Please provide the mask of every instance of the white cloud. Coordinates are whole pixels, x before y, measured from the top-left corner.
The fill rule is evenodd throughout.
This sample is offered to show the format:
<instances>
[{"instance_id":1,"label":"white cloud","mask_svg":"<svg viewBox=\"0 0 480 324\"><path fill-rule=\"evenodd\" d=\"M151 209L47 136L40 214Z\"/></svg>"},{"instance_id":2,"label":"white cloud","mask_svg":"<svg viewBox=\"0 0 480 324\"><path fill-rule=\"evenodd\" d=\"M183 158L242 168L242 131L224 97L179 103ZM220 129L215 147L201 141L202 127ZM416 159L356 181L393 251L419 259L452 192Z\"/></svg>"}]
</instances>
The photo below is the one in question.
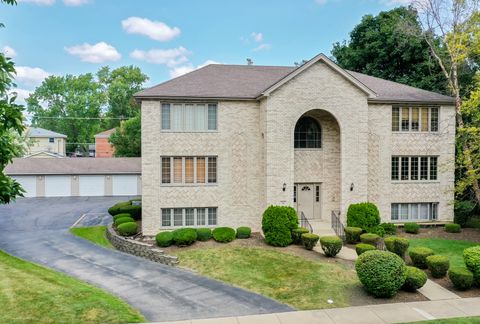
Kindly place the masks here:
<instances>
[{"instance_id":1,"label":"white cloud","mask_svg":"<svg viewBox=\"0 0 480 324\"><path fill-rule=\"evenodd\" d=\"M44 79L51 75L51 74L40 68L36 67L20 66L18 66L14 69L16 69L16 76L15 78L17 82L19 82L30 85L37 85L41 83Z\"/></svg>"},{"instance_id":2,"label":"white cloud","mask_svg":"<svg viewBox=\"0 0 480 324\"><path fill-rule=\"evenodd\" d=\"M178 27L171 27L164 23L159 21L152 21L146 18L134 17L130 17L122 21L122 26L125 31L130 34L138 34L147 36L152 39L159 41L168 41L180 35L181 31Z\"/></svg>"},{"instance_id":3,"label":"white cloud","mask_svg":"<svg viewBox=\"0 0 480 324\"><path fill-rule=\"evenodd\" d=\"M16 57L17 53L16 52L12 47L8 46L4 46L2 49L2 51L5 55L6 56L12 58Z\"/></svg>"},{"instance_id":4,"label":"white cloud","mask_svg":"<svg viewBox=\"0 0 480 324\"><path fill-rule=\"evenodd\" d=\"M65 47L65 50L71 55L79 57L81 61L85 62L94 63L101 63L109 61L117 61L121 59L121 54L112 46L104 42L100 42L93 45L87 43L70 47Z\"/></svg>"},{"instance_id":5,"label":"white cloud","mask_svg":"<svg viewBox=\"0 0 480 324\"><path fill-rule=\"evenodd\" d=\"M210 64L219 64L221 63L211 60L207 60L202 64L195 67L191 64L177 67L170 70L170 74L171 78L175 78L177 77L201 68Z\"/></svg>"},{"instance_id":6,"label":"white cloud","mask_svg":"<svg viewBox=\"0 0 480 324\"><path fill-rule=\"evenodd\" d=\"M130 56L135 59L145 61L150 63L159 64L164 64L169 67L173 67L189 61L187 57L190 53L186 48L182 47L170 49L153 49L148 51L144 51L136 49L132 52L131 52Z\"/></svg>"},{"instance_id":7,"label":"white cloud","mask_svg":"<svg viewBox=\"0 0 480 324\"><path fill-rule=\"evenodd\" d=\"M252 50L253 51L260 51L267 50L271 48L271 45L269 44L264 43L262 44L261 44Z\"/></svg>"},{"instance_id":8,"label":"white cloud","mask_svg":"<svg viewBox=\"0 0 480 324\"><path fill-rule=\"evenodd\" d=\"M263 34L261 33L252 32L251 35L251 36L255 41L256 42L261 42L263 39Z\"/></svg>"},{"instance_id":9,"label":"white cloud","mask_svg":"<svg viewBox=\"0 0 480 324\"><path fill-rule=\"evenodd\" d=\"M81 6L89 3L91 1L89 0L63 0L64 4L67 6Z\"/></svg>"},{"instance_id":10,"label":"white cloud","mask_svg":"<svg viewBox=\"0 0 480 324\"><path fill-rule=\"evenodd\" d=\"M55 0L20 0L17 2L22 3L29 3L42 6L50 6L54 4L55 2Z\"/></svg>"},{"instance_id":11,"label":"white cloud","mask_svg":"<svg viewBox=\"0 0 480 324\"><path fill-rule=\"evenodd\" d=\"M328 0L315 0L315 4L316 3L319 5L325 5L326 4Z\"/></svg>"}]
</instances>

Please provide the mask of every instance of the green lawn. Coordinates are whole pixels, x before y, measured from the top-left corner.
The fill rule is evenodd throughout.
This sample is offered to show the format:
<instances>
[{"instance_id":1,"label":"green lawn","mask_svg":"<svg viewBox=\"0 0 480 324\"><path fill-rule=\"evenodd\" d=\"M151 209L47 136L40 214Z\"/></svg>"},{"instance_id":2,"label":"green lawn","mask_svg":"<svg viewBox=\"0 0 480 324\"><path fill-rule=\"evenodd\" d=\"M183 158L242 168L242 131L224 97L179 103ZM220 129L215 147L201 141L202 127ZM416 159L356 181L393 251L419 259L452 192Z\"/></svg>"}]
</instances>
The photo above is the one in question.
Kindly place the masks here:
<instances>
[{"instance_id":1,"label":"green lawn","mask_svg":"<svg viewBox=\"0 0 480 324\"><path fill-rule=\"evenodd\" d=\"M118 298L98 288L63 274L17 258L0 251L0 303L1 307L0 318L0 323L117 323L140 322L145 320L140 313Z\"/></svg>"},{"instance_id":2,"label":"green lawn","mask_svg":"<svg viewBox=\"0 0 480 324\"><path fill-rule=\"evenodd\" d=\"M82 238L90 241L93 243L104 247L111 248L113 247L110 242L106 237L106 232L107 226L92 226L90 227L75 227L70 229L71 233Z\"/></svg>"},{"instance_id":3,"label":"green lawn","mask_svg":"<svg viewBox=\"0 0 480 324\"><path fill-rule=\"evenodd\" d=\"M430 248L437 254L444 255L450 257L450 262L451 266L464 266L463 255L463 250L469 247L474 246L479 244L473 242L456 240L451 240L435 238L420 238L418 239L410 239L410 247L414 247L421 246Z\"/></svg>"},{"instance_id":4,"label":"green lawn","mask_svg":"<svg viewBox=\"0 0 480 324\"><path fill-rule=\"evenodd\" d=\"M202 274L252 291L272 298L283 303L288 304L298 309L312 309L348 306L353 286L358 287L359 283L356 274L353 270L337 264L324 262L310 261L300 257L268 249L240 247L224 247L212 249L194 249L175 252L180 260L180 265L197 271ZM327 303L328 298L334 300L333 306Z\"/></svg>"},{"instance_id":5,"label":"green lawn","mask_svg":"<svg viewBox=\"0 0 480 324\"><path fill-rule=\"evenodd\" d=\"M464 317L462 318L461 318L439 319L427 321L416 322L413 324L480 324L480 317Z\"/></svg>"}]
</instances>

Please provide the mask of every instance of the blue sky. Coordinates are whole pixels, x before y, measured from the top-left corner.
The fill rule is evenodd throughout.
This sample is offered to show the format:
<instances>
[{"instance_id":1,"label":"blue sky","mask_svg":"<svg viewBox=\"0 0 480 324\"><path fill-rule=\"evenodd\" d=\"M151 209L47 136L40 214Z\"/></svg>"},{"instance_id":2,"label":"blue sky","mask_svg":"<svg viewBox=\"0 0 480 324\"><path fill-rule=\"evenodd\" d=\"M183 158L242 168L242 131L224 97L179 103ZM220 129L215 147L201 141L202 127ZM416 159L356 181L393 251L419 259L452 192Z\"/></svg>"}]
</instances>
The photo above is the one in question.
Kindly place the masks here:
<instances>
[{"instance_id":1,"label":"blue sky","mask_svg":"<svg viewBox=\"0 0 480 324\"><path fill-rule=\"evenodd\" d=\"M347 39L349 33L365 14L375 14L406 2L401 0L172 0L21 0L16 7L1 6L0 19L6 26L0 33L0 49L14 57L18 72L17 80L19 97L24 97L38 85L44 77L50 74L77 74L97 71L99 67L106 65L113 67L132 64L139 66L150 78L147 87L156 84L211 62L234 64L244 64L249 57L258 65L292 65L296 61L310 58L321 52L329 55L334 42Z\"/></svg>"}]
</instances>

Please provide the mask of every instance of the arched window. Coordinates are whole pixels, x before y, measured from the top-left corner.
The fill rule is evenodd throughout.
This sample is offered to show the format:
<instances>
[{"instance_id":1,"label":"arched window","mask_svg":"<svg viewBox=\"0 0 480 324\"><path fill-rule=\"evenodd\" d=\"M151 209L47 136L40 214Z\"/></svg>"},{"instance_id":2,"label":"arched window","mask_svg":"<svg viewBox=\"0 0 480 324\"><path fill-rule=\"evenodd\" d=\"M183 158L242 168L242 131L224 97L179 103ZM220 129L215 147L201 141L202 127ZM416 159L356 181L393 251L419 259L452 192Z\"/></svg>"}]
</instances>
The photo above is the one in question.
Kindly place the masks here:
<instances>
[{"instance_id":1,"label":"arched window","mask_svg":"<svg viewBox=\"0 0 480 324\"><path fill-rule=\"evenodd\" d=\"M295 127L294 140L294 148L321 148L321 129L319 124L314 118L310 117L301 117L298 121Z\"/></svg>"}]
</instances>

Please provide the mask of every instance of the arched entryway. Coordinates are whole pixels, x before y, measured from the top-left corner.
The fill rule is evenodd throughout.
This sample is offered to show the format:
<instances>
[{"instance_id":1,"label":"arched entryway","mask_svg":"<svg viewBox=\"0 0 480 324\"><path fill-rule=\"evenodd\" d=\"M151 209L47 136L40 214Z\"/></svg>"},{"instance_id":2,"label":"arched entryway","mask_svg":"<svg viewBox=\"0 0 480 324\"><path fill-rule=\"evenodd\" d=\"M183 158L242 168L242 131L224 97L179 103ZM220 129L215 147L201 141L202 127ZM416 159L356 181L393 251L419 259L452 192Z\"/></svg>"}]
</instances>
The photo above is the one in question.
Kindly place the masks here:
<instances>
[{"instance_id":1,"label":"arched entryway","mask_svg":"<svg viewBox=\"0 0 480 324\"><path fill-rule=\"evenodd\" d=\"M334 116L326 110L316 109L307 112L300 116L296 122L293 135L294 161L294 203L299 215L303 212L306 218L313 221L330 222L331 211L340 209L341 158L340 129L339 124Z\"/></svg>"}]
</instances>

